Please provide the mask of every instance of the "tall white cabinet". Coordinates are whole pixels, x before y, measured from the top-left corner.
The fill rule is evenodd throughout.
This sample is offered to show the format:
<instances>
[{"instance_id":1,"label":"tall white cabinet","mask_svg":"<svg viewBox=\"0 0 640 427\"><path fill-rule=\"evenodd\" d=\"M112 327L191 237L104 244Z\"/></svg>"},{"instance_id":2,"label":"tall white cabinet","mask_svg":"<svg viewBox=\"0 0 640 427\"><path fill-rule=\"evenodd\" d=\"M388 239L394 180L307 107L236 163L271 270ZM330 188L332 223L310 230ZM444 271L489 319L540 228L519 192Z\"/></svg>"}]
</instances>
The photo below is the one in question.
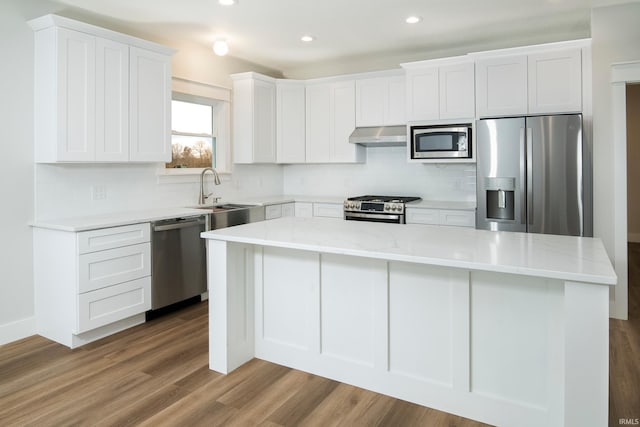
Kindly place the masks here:
<instances>
[{"instance_id":1,"label":"tall white cabinet","mask_svg":"<svg viewBox=\"0 0 640 427\"><path fill-rule=\"evenodd\" d=\"M304 81L279 79L276 84L276 158L278 163L304 163L306 160L306 147L305 140L306 136L305 101L305 86Z\"/></svg>"},{"instance_id":2,"label":"tall white cabinet","mask_svg":"<svg viewBox=\"0 0 640 427\"><path fill-rule=\"evenodd\" d=\"M234 163L274 163L276 159L276 82L273 78L256 73L250 72L231 75L233 86L233 137Z\"/></svg>"},{"instance_id":3,"label":"tall white cabinet","mask_svg":"<svg viewBox=\"0 0 640 427\"><path fill-rule=\"evenodd\" d=\"M35 160L42 163L71 162L165 162L171 161L171 139L170 118L171 96L171 63L172 49L143 40L55 15L48 15L28 21L35 33Z\"/></svg>"}]
</instances>

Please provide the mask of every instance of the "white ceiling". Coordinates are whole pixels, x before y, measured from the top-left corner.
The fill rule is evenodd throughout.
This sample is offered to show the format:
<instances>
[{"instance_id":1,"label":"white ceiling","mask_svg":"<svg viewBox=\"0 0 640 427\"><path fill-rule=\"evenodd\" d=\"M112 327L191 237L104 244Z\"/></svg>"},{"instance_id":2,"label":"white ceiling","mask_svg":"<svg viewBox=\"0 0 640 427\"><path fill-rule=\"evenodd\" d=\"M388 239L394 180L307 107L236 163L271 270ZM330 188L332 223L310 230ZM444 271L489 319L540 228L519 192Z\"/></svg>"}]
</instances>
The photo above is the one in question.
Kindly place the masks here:
<instances>
[{"instance_id":1,"label":"white ceiling","mask_svg":"<svg viewBox=\"0 0 640 427\"><path fill-rule=\"evenodd\" d=\"M345 61L359 57L387 55L414 57L419 53L427 59L429 52L463 49L468 46L492 48L516 46L521 44L589 37L591 6L625 2L618 0L241 0L234 6L220 6L217 0L53 0L73 10L81 9L117 23L119 27L154 35L159 39L198 43L210 46L217 37L226 37L230 47L230 55L284 72L318 63ZM403 22L408 15L420 15L423 19L419 24L409 25ZM317 39L311 43L302 43L300 36L310 33Z\"/></svg>"}]
</instances>

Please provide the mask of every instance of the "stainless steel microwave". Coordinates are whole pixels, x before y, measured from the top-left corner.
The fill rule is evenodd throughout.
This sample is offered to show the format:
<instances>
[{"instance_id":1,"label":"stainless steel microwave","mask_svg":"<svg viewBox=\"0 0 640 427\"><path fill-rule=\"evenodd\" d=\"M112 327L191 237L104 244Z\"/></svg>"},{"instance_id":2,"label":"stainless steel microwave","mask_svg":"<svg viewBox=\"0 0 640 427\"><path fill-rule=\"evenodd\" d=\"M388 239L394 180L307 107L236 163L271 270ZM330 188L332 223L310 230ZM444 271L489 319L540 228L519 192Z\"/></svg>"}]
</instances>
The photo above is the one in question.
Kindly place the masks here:
<instances>
[{"instance_id":1,"label":"stainless steel microwave","mask_svg":"<svg viewBox=\"0 0 640 427\"><path fill-rule=\"evenodd\" d=\"M458 124L452 125L411 126L411 159L437 159L460 158L472 158L472 124Z\"/></svg>"}]
</instances>

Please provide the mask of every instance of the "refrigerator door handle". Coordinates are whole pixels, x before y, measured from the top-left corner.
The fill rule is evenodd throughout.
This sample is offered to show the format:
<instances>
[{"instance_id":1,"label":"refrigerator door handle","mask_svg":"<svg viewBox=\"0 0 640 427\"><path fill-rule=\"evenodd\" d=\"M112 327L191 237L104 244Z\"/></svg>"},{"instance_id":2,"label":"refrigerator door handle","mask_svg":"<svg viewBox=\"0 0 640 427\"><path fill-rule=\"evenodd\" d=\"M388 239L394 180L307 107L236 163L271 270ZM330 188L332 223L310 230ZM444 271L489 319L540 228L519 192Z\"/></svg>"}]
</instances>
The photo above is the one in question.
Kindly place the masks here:
<instances>
[{"instance_id":1,"label":"refrigerator door handle","mask_svg":"<svg viewBox=\"0 0 640 427\"><path fill-rule=\"evenodd\" d=\"M527 230L529 233L529 226L534 224L533 194L533 159L532 128L527 127L526 132L526 161L527 181L526 185L527 193Z\"/></svg>"},{"instance_id":2,"label":"refrigerator door handle","mask_svg":"<svg viewBox=\"0 0 640 427\"><path fill-rule=\"evenodd\" d=\"M520 209L520 224L526 224L527 220L526 213L526 200L525 195L527 186L525 173L526 175L525 159L527 159L526 148L527 145L525 135L525 128L520 128L520 163L520 188L519 190L521 206Z\"/></svg>"}]
</instances>

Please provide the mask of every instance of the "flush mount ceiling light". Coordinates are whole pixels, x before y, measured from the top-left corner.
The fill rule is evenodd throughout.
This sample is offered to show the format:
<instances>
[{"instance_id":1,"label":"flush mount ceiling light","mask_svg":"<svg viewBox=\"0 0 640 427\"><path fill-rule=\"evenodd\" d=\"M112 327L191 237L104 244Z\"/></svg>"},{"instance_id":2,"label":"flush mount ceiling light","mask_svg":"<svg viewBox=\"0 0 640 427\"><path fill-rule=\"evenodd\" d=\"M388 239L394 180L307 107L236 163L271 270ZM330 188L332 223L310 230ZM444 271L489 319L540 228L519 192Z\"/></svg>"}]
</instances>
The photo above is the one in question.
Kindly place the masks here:
<instances>
[{"instance_id":1,"label":"flush mount ceiling light","mask_svg":"<svg viewBox=\"0 0 640 427\"><path fill-rule=\"evenodd\" d=\"M228 6L233 5L237 3L237 0L218 0L219 4L226 6Z\"/></svg>"},{"instance_id":2,"label":"flush mount ceiling light","mask_svg":"<svg viewBox=\"0 0 640 427\"><path fill-rule=\"evenodd\" d=\"M310 42L314 40L314 37L310 35L305 35L301 37L301 41L306 42Z\"/></svg>"},{"instance_id":3,"label":"flush mount ceiling light","mask_svg":"<svg viewBox=\"0 0 640 427\"><path fill-rule=\"evenodd\" d=\"M224 39L218 39L214 42L213 46L213 50L215 54L219 56L223 56L227 54L229 50L229 48L226 40Z\"/></svg>"},{"instance_id":4,"label":"flush mount ceiling light","mask_svg":"<svg viewBox=\"0 0 640 427\"><path fill-rule=\"evenodd\" d=\"M414 24L419 22L423 19L421 17L417 16L410 16L406 18L405 22L409 24Z\"/></svg>"}]
</instances>

